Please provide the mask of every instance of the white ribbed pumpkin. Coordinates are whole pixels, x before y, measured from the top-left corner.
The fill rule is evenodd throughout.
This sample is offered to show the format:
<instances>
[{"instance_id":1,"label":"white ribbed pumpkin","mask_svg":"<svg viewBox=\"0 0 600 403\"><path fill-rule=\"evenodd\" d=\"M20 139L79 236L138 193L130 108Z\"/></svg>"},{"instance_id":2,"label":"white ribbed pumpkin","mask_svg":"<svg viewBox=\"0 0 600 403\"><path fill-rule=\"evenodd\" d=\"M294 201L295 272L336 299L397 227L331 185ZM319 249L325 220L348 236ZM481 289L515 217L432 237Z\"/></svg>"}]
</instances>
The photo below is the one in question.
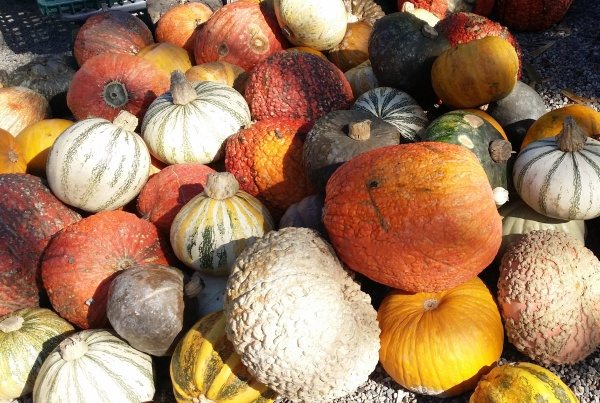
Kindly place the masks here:
<instances>
[{"instance_id":1,"label":"white ribbed pumpkin","mask_svg":"<svg viewBox=\"0 0 600 403\"><path fill-rule=\"evenodd\" d=\"M92 329L79 332L63 340L43 363L36 380L33 392L33 401L41 403L96 403L101 402L138 403L152 400L155 392L152 360L150 356L135 349L109 331L100 329Z\"/></svg>"},{"instance_id":2,"label":"white ribbed pumpkin","mask_svg":"<svg viewBox=\"0 0 600 403\"><path fill-rule=\"evenodd\" d=\"M148 179L150 168L150 154L143 140L134 131L137 124L137 118L128 112L122 110L113 122L99 118L84 119L67 128L56 140L50 151L46 168L46 174L50 189L62 202L89 212L96 212L106 210L113 210L123 206L135 198Z\"/></svg>"},{"instance_id":3,"label":"white ribbed pumpkin","mask_svg":"<svg viewBox=\"0 0 600 403\"><path fill-rule=\"evenodd\" d=\"M531 143L520 152L513 167L513 179L516 190L522 199L531 207L538 212L546 216L566 220L581 219L585 220L600 216L600 146L600 142L588 137L577 125L573 118L567 117L564 122L563 129L559 135L547 138Z\"/></svg>"},{"instance_id":4,"label":"white ribbed pumpkin","mask_svg":"<svg viewBox=\"0 0 600 403\"><path fill-rule=\"evenodd\" d=\"M33 307L17 310L0 318L0 402L4 399L14 399L31 393L38 372L42 363L55 347L74 330L72 325L49 309Z\"/></svg>"},{"instance_id":5,"label":"white ribbed pumpkin","mask_svg":"<svg viewBox=\"0 0 600 403\"><path fill-rule=\"evenodd\" d=\"M224 84L206 81L188 82L182 72L178 71L171 75L171 90L155 99L150 106L142 122L142 135L154 157L168 164L189 163L201 163L206 164L220 159L223 154L223 145L227 138L251 122L250 112L247 102L239 92Z\"/></svg>"},{"instance_id":6,"label":"white ribbed pumpkin","mask_svg":"<svg viewBox=\"0 0 600 403\"><path fill-rule=\"evenodd\" d=\"M377 116L398 128L402 137L408 140L415 140L416 135L420 132L427 126L428 122L425 112L413 98L408 94L395 88L387 87L378 87L367 91L358 97L351 109L366 111Z\"/></svg>"},{"instance_id":7,"label":"white ribbed pumpkin","mask_svg":"<svg viewBox=\"0 0 600 403\"><path fill-rule=\"evenodd\" d=\"M274 0L275 13L280 27L289 41L297 46L306 46L318 50L329 50L341 42L346 32L347 24L347 12L343 0Z\"/></svg>"},{"instance_id":8,"label":"white ribbed pumpkin","mask_svg":"<svg viewBox=\"0 0 600 403\"><path fill-rule=\"evenodd\" d=\"M239 184L233 175L227 172L217 172L208 176L204 192L195 197L182 207L172 223L170 234L171 245L177 258L189 267L207 274L216 275L228 275L235 260L240 253L255 240L274 228L273 220L268 211L256 198L239 189Z\"/></svg>"}]
</instances>

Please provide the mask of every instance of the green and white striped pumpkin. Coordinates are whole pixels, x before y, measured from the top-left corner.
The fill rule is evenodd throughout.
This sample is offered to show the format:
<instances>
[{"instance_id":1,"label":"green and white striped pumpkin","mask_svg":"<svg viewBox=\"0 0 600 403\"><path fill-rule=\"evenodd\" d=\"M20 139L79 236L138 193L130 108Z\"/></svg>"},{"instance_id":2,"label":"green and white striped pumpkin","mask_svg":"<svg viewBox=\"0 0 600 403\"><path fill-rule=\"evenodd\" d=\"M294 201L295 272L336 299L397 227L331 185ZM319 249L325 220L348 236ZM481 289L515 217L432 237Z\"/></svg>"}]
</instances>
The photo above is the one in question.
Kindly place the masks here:
<instances>
[{"instance_id":1,"label":"green and white striped pumpkin","mask_svg":"<svg viewBox=\"0 0 600 403\"><path fill-rule=\"evenodd\" d=\"M207 274L216 275L228 275L235 260L240 253L255 240L274 228L274 222L268 210L254 197L239 189L239 184L233 175L227 172L217 172L208 176L204 191L185 204L176 216L171 226L170 237L171 246L177 258L189 267Z\"/></svg>"},{"instance_id":2,"label":"green and white striped pumpkin","mask_svg":"<svg viewBox=\"0 0 600 403\"><path fill-rule=\"evenodd\" d=\"M89 212L95 212L116 209L125 205L136 197L148 179L151 165L149 152L143 140L134 131L137 124L137 118L126 111L121 111L113 122L99 118L84 119L67 128L56 140L50 151L46 168L46 174L50 189L62 202Z\"/></svg>"},{"instance_id":3,"label":"green and white striped pumpkin","mask_svg":"<svg viewBox=\"0 0 600 403\"><path fill-rule=\"evenodd\" d=\"M352 109L369 112L393 125L399 130L402 137L413 142L417 135L427 126L428 122L425 112L413 98L408 94L395 88L387 87L377 87L365 92L356 99Z\"/></svg>"},{"instance_id":4,"label":"green and white striped pumpkin","mask_svg":"<svg viewBox=\"0 0 600 403\"><path fill-rule=\"evenodd\" d=\"M587 136L577 125L574 119L569 117L564 122L563 129L559 135L535 141L520 151L513 168L513 181L516 189L521 198L531 207L538 212L549 217L567 220L577 219L582 220L590 219L600 216L600 142Z\"/></svg>"},{"instance_id":5,"label":"green and white striped pumpkin","mask_svg":"<svg viewBox=\"0 0 600 403\"><path fill-rule=\"evenodd\" d=\"M167 164L190 163L201 163L206 164L220 159L223 154L223 146L226 139L251 122L250 111L247 103L242 95L231 87L220 83L204 81L189 83L180 71L172 73L171 82L171 90L155 99L150 106L142 122L142 135L154 157Z\"/></svg>"},{"instance_id":6,"label":"green and white striped pumpkin","mask_svg":"<svg viewBox=\"0 0 600 403\"><path fill-rule=\"evenodd\" d=\"M55 347L74 330L72 325L49 309L35 307L17 310L0 318L0 401L4 399L14 399L29 394L33 389L34 383L42 363Z\"/></svg>"},{"instance_id":7,"label":"green and white striped pumpkin","mask_svg":"<svg viewBox=\"0 0 600 403\"><path fill-rule=\"evenodd\" d=\"M79 332L63 340L42 364L33 391L33 402L48 403L114 403L135 403L151 401L155 393L152 357L135 349L109 331L101 329L92 329Z\"/></svg>"}]
</instances>

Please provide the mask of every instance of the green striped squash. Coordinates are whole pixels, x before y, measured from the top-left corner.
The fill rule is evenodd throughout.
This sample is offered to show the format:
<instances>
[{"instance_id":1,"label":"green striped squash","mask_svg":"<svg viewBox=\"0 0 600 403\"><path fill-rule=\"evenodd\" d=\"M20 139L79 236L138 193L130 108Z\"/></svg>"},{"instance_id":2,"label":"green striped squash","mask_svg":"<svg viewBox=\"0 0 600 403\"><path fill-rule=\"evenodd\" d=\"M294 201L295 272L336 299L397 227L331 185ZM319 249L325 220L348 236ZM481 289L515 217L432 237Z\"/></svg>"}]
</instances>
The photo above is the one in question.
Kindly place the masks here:
<instances>
[{"instance_id":1,"label":"green striped squash","mask_svg":"<svg viewBox=\"0 0 600 403\"><path fill-rule=\"evenodd\" d=\"M189 163L196 162L206 164L220 159L223 154L223 145L227 138L251 122L250 110L243 96L232 88L224 84L206 81L188 82L182 72L174 72L171 79L171 90L155 99L149 108L142 122L142 135L154 157L168 164Z\"/></svg>"},{"instance_id":2,"label":"green striped squash","mask_svg":"<svg viewBox=\"0 0 600 403\"><path fill-rule=\"evenodd\" d=\"M541 402L552 403L579 403L578 399L570 388L557 376L547 369L533 363L519 362L499 366L494 368L487 374L482 377L470 398L469 403L517 402L522 403L537 403Z\"/></svg>"},{"instance_id":3,"label":"green striped squash","mask_svg":"<svg viewBox=\"0 0 600 403\"><path fill-rule=\"evenodd\" d=\"M232 344L227 338L225 330L225 317L222 310L203 316L186 334L178 343L171 358L170 372L174 395L178 403L206 402L223 403L266 403L273 402L277 394L253 378L242 363Z\"/></svg>"},{"instance_id":4,"label":"green striped squash","mask_svg":"<svg viewBox=\"0 0 600 403\"><path fill-rule=\"evenodd\" d=\"M425 112L413 98L408 94L395 88L387 87L377 87L365 92L357 98L351 109L362 110L371 113L393 125L399 130L402 137L408 140L413 141L420 132L427 126L428 122Z\"/></svg>"},{"instance_id":5,"label":"green striped squash","mask_svg":"<svg viewBox=\"0 0 600 403\"><path fill-rule=\"evenodd\" d=\"M92 329L79 332L63 340L44 362L41 367L33 389L33 401L47 403L114 403L135 403L151 401L155 393L153 364L150 356L135 349L109 331L101 329Z\"/></svg>"},{"instance_id":6,"label":"green striped squash","mask_svg":"<svg viewBox=\"0 0 600 403\"><path fill-rule=\"evenodd\" d=\"M600 216L600 142L587 136L577 125L574 119L570 118L565 119L563 130L559 135L532 142L519 152L513 168L513 181L518 194L528 205L541 214L554 218L566 220L586 220Z\"/></svg>"},{"instance_id":7,"label":"green striped squash","mask_svg":"<svg viewBox=\"0 0 600 403\"><path fill-rule=\"evenodd\" d=\"M30 393L33 389L34 383L42 363L55 347L74 330L73 326L50 310L36 307L17 310L0 318L0 400L18 398Z\"/></svg>"},{"instance_id":8,"label":"green striped squash","mask_svg":"<svg viewBox=\"0 0 600 403\"><path fill-rule=\"evenodd\" d=\"M95 212L116 209L125 205L136 197L148 179L150 170L150 154L144 142L134 131L137 124L137 118L126 111L121 111L113 122L99 118L84 119L67 128L56 140L50 151L46 168L46 174L50 189L62 202L89 212Z\"/></svg>"},{"instance_id":9,"label":"green striped squash","mask_svg":"<svg viewBox=\"0 0 600 403\"><path fill-rule=\"evenodd\" d=\"M218 172L208 176L204 191L185 204L173 221L170 232L170 242L176 256L187 266L207 274L216 275L228 275L235 260L240 253L257 238L274 228L274 222L268 210L254 197L239 189L239 184L233 175L227 172Z\"/></svg>"}]
</instances>

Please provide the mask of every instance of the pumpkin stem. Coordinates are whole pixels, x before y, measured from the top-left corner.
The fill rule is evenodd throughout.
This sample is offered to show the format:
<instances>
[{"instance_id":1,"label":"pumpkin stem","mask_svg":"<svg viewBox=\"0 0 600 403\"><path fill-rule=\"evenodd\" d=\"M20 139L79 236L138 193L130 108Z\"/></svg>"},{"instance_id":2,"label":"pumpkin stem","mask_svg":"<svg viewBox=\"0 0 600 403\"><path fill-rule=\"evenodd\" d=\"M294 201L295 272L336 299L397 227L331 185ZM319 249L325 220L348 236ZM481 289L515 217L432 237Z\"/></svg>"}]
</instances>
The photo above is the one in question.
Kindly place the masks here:
<instances>
[{"instance_id":1,"label":"pumpkin stem","mask_svg":"<svg viewBox=\"0 0 600 403\"><path fill-rule=\"evenodd\" d=\"M187 80L183 72L178 70L172 72L171 76L170 91L172 95L173 104L180 105L185 105L196 99L198 96L194 88Z\"/></svg>"},{"instance_id":2,"label":"pumpkin stem","mask_svg":"<svg viewBox=\"0 0 600 403\"><path fill-rule=\"evenodd\" d=\"M493 189L493 198L495 203L497 207L499 207L505 204L509 199L509 192L504 188L501 187L497 187Z\"/></svg>"},{"instance_id":3,"label":"pumpkin stem","mask_svg":"<svg viewBox=\"0 0 600 403\"><path fill-rule=\"evenodd\" d=\"M489 152L491 157L494 162L498 163L502 163L508 161L513 153L511 144L509 141L502 139L497 139L490 142L489 147Z\"/></svg>"},{"instance_id":4,"label":"pumpkin stem","mask_svg":"<svg viewBox=\"0 0 600 403\"><path fill-rule=\"evenodd\" d=\"M72 361L77 359L81 357L86 354L89 348L86 342L82 340L80 336L77 334L67 338L60 343L58 347L58 351L62 359L66 361Z\"/></svg>"},{"instance_id":5,"label":"pumpkin stem","mask_svg":"<svg viewBox=\"0 0 600 403\"><path fill-rule=\"evenodd\" d=\"M564 152L575 152L584 148L588 137L584 130L580 128L572 116L567 116L563 122L563 127L560 133L556 137L557 144L560 150Z\"/></svg>"},{"instance_id":6,"label":"pumpkin stem","mask_svg":"<svg viewBox=\"0 0 600 403\"><path fill-rule=\"evenodd\" d=\"M194 273L191 278L189 282L184 286L184 292L187 298L196 298L199 294L206 286L204 282L198 273Z\"/></svg>"},{"instance_id":7,"label":"pumpkin stem","mask_svg":"<svg viewBox=\"0 0 600 403\"><path fill-rule=\"evenodd\" d=\"M362 141L370 139L370 132L371 120L366 119L358 122L353 122L348 125L348 135L351 139Z\"/></svg>"},{"instance_id":8,"label":"pumpkin stem","mask_svg":"<svg viewBox=\"0 0 600 403\"><path fill-rule=\"evenodd\" d=\"M239 190L239 184L234 175L228 172L218 172L207 175L207 182L204 188L205 194L209 197L216 200L223 200L234 196Z\"/></svg>"},{"instance_id":9,"label":"pumpkin stem","mask_svg":"<svg viewBox=\"0 0 600 403\"><path fill-rule=\"evenodd\" d=\"M105 103L115 109L119 109L125 106L129 101L129 95L127 89L124 84L118 81L111 81L104 86L103 91L103 99Z\"/></svg>"},{"instance_id":10,"label":"pumpkin stem","mask_svg":"<svg viewBox=\"0 0 600 403\"><path fill-rule=\"evenodd\" d=\"M439 304L439 301L436 299L432 298L424 301L423 306L426 311L428 311L433 310L437 308Z\"/></svg>"},{"instance_id":11,"label":"pumpkin stem","mask_svg":"<svg viewBox=\"0 0 600 403\"><path fill-rule=\"evenodd\" d=\"M438 36L438 32L431 26L427 23L425 23L422 28L421 31L423 36L428 37L426 38L434 39Z\"/></svg>"},{"instance_id":12,"label":"pumpkin stem","mask_svg":"<svg viewBox=\"0 0 600 403\"><path fill-rule=\"evenodd\" d=\"M138 119L136 116L125 110L121 110L118 114L114 119L112 123L122 129L130 132L134 132L138 124Z\"/></svg>"},{"instance_id":13,"label":"pumpkin stem","mask_svg":"<svg viewBox=\"0 0 600 403\"><path fill-rule=\"evenodd\" d=\"M5 319L0 322L0 331L6 333L12 332L21 329L22 326L24 322L24 319L20 316L12 316Z\"/></svg>"}]
</instances>

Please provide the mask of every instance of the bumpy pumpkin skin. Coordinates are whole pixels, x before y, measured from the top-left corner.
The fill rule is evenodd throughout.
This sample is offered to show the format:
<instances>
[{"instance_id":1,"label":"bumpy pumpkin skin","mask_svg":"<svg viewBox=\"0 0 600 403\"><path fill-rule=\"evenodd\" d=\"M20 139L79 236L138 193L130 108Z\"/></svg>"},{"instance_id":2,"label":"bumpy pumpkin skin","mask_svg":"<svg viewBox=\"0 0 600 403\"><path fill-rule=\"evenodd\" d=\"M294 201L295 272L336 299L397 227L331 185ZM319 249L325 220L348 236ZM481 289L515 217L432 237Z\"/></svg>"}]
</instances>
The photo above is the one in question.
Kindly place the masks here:
<instances>
[{"instance_id":1,"label":"bumpy pumpkin skin","mask_svg":"<svg viewBox=\"0 0 600 403\"><path fill-rule=\"evenodd\" d=\"M227 140L225 151L225 162L226 170L234 175L238 181L241 189L261 200L277 220L291 204L297 202L315 191L305 172L302 163L302 152L307 129L305 121L301 119L272 118L259 121L248 128L241 130Z\"/></svg>"},{"instance_id":2,"label":"bumpy pumpkin skin","mask_svg":"<svg viewBox=\"0 0 600 403\"><path fill-rule=\"evenodd\" d=\"M381 148L357 156L338 169L327 183L324 213L324 223L336 252L349 267L380 283L412 292L432 292L450 288L478 274L493 261L501 243L502 225L485 172L474 154L462 146L435 142L422 142Z\"/></svg>"},{"instance_id":3,"label":"bumpy pumpkin skin","mask_svg":"<svg viewBox=\"0 0 600 403\"><path fill-rule=\"evenodd\" d=\"M560 231L544 230L530 232L509 247L502 259L498 284L498 301L509 341L520 351L542 364L572 364L580 361L592 353L600 344L600 261L579 239Z\"/></svg>"},{"instance_id":4,"label":"bumpy pumpkin skin","mask_svg":"<svg viewBox=\"0 0 600 403\"><path fill-rule=\"evenodd\" d=\"M311 122L333 110L349 108L353 101L352 89L344 75L335 65L314 55L303 52L292 52L282 51L274 54L256 66L251 73L245 91L245 97L249 105L253 119L258 120L273 117L301 118Z\"/></svg>"},{"instance_id":5,"label":"bumpy pumpkin skin","mask_svg":"<svg viewBox=\"0 0 600 403\"><path fill-rule=\"evenodd\" d=\"M90 58L96 55L106 53L121 53L133 55L137 54L142 48L154 43L151 31L141 19L129 13L118 10L112 10L97 14L88 18L77 34L75 40L73 53L80 67Z\"/></svg>"},{"instance_id":6,"label":"bumpy pumpkin skin","mask_svg":"<svg viewBox=\"0 0 600 403\"><path fill-rule=\"evenodd\" d=\"M529 1L513 0L495 0L495 12L499 21L512 29L520 31L541 31L546 29L562 20L573 2L573 0L533 0Z\"/></svg>"}]
</instances>

